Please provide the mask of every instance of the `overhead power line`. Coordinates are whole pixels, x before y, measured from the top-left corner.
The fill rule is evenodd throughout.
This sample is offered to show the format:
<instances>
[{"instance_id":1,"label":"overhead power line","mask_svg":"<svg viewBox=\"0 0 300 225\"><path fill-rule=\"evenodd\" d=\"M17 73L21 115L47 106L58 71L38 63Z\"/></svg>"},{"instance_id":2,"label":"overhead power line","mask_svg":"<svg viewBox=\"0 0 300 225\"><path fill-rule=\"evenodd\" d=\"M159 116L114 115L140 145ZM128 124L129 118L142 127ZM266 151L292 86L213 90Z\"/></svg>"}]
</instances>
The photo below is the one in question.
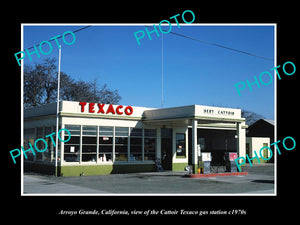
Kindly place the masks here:
<instances>
[{"instance_id":1,"label":"overhead power line","mask_svg":"<svg viewBox=\"0 0 300 225\"><path fill-rule=\"evenodd\" d=\"M256 57L266 60L273 61L274 59L269 58L261 56L244 51L236 49L222 45L213 43L211 42L200 40L196 38L185 35L180 34L173 32L168 32L174 35L180 36L181 37L190 39L196 41L211 45L215 46L229 50L237 52L244 54L245 54ZM168 31L162 30L166 32ZM147 25L146 27L148 27Z\"/></svg>"},{"instance_id":2,"label":"overhead power line","mask_svg":"<svg viewBox=\"0 0 300 225\"><path fill-rule=\"evenodd\" d=\"M75 33L88 28L92 26L89 26L91 25L87 26L81 28L71 32ZM32 48L35 48L33 47L37 45L34 45L32 46L26 49L28 49L28 50ZM48 40L48 42L51 42L55 40L55 39L53 39L52 40ZM61 36L57 38L56 39L59 39L63 37ZM71 34L67 34L65 36L69 35Z\"/></svg>"}]
</instances>

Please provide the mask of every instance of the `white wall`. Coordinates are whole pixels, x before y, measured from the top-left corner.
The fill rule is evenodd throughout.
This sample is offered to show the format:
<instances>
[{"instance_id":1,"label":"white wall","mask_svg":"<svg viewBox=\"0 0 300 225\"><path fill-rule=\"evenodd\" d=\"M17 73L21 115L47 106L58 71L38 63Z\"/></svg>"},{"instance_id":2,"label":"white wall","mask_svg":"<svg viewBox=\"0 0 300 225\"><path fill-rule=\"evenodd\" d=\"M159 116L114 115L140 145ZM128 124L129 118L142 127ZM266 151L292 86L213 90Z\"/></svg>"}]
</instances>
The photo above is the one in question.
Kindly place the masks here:
<instances>
[{"instance_id":1,"label":"white wall","mask_svg":"<svg viewBox=\"0 0 300 225\"><path fill-rule=\"evenodd\" d=\"M246 139L246 143L249 143L249 158L255 157L254 150L260 159L261 157L259 152L262 147L263 147L263 143L267 143L269 148L270 146L270 138L262 137L247 137ZM268 157L270 157L270 151L268 151Z\"/></svg>"},{"instance_id":2,"label":"white wall","mask_svg":"<svg viewBox=\"0 0 300 225\"><path fill-rule=\"evenodd\" d=\"M188 127L174 127L173 130L173 148L172 152L173 156L172 159L172 163L187 163L188 161L188 150L189 152L188 145ZM176 133L185 133L185 138L186 142L185 145L186 153L186 157L184 158L176 158Z\"/></svg>"}]
</instances>

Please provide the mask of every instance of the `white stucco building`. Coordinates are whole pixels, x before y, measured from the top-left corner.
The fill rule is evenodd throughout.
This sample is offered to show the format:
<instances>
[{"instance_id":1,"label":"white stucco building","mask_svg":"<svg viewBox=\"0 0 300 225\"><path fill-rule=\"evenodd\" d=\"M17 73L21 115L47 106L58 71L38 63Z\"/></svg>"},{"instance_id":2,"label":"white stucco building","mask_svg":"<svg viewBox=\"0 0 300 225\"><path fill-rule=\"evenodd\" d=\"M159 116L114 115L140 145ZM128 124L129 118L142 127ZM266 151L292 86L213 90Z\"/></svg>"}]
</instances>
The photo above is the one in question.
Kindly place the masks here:
<instances>
[{"instance_id":1,"label":"white stucco building","mask_svg":"<svg viewBox=\"0 0 300 225\"><path fill-rule=\"evenodd\" d=\"M212 158L212 164L219 165L224 164L224 156L226 152L238 152L238 157L246 155L245 119L241 117L241 109L193 105L160 109L130 106L113 105L96 103L61 101L59 113L59 129L66 128L71 132L71 140L65 143L59 141L58 150L58 175L67 176L92 175L144 171L155 171L155 160L160 159L165 170L184 170L185 165L197 165L198 156L197 147L200 146L201 152L211 152ZM38 152L34 155L27 152L28 158L24 160L26 170L30 170L54 174L55 149L49 137L44 137L56 130L56 103L29 108L24 110L24 126L23 145L26 150L29 141L32 145L37 138L45 138L49 148L43 152ZM63 140L64 131L61 136Z\"/></svg>"}]
</instances>

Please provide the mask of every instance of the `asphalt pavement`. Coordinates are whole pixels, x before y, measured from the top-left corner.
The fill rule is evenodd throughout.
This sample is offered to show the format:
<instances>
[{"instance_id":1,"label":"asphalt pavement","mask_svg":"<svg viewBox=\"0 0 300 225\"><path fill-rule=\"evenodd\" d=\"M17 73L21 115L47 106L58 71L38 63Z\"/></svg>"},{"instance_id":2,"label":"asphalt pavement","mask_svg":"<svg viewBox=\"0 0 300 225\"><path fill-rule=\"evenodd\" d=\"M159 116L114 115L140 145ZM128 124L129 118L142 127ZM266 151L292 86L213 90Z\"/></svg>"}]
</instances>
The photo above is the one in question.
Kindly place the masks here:
<instances>
[{"instance_id":1,"label":"asphalt pavement","mask_svg":"<svg viewBox=\"0 0 300 225\"><path fill-rule=\"evenodd\" d=\"M229 176L223 177L195 178L191 178L183 177L187 172L175 172L171 171L161 172L134 173L91 176L65 177L57 177L39 174L27 173L23 174L23 195L96 195L147 195L151 194L158 195L232 195L274 195L275 186L274 171L274 164L260 164L253 167L248 166L244 167L244 171L248 172L248 175Z\"/></svg>"}]
</instances>

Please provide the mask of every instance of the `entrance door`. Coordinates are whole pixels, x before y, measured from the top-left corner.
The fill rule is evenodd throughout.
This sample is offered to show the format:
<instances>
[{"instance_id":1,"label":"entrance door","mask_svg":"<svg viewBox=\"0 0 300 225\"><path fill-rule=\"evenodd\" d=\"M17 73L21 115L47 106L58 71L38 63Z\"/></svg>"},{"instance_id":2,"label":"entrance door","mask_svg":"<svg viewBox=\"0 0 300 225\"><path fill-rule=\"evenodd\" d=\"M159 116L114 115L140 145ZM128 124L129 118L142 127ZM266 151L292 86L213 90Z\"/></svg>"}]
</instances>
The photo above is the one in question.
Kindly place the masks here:
<instances>
[{"instance_id":1,"label":"entrance door","mask_svg":"<svg viewBox=\"0 0 300 225\"><path fill-rule=\"evenodd\" d=\"M172 128L162 128L161 131L161 160L162 166L164 170L172 170Z\"/></svg>"}]
</instances>

